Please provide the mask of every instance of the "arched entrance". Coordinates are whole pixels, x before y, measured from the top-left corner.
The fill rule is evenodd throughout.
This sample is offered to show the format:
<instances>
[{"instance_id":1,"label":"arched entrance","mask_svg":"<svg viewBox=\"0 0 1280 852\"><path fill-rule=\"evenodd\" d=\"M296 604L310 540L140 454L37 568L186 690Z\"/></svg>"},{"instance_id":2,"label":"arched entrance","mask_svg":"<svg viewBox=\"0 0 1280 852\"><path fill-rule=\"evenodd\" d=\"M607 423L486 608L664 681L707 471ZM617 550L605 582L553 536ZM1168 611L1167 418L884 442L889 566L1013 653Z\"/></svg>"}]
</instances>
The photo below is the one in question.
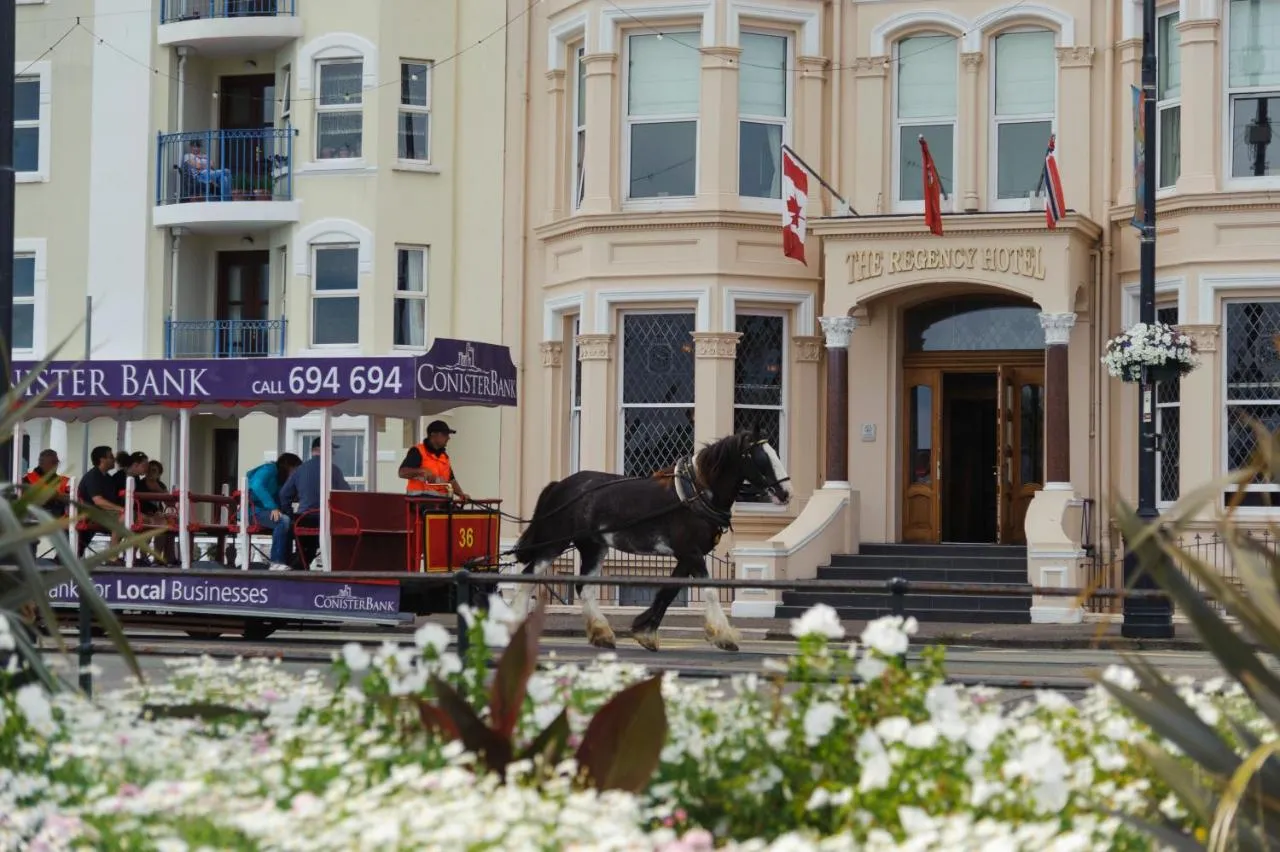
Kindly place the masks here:
<instances>
[{"instance_id":1,"label":"arched entrance","mask_svg":"<svg viewBox=\"0 0 1280 852\"><path fill-rule=\"evenodd\" d=\"M903 350L901 442L902 452L902 540L909 542L969 542L1025 544L1023 524L1027 507L1044 480L1044 339L1036 305L1024 300L996 295L970 295L934 300L908 308L902 314Z\"/></svg>"}]
</instances>

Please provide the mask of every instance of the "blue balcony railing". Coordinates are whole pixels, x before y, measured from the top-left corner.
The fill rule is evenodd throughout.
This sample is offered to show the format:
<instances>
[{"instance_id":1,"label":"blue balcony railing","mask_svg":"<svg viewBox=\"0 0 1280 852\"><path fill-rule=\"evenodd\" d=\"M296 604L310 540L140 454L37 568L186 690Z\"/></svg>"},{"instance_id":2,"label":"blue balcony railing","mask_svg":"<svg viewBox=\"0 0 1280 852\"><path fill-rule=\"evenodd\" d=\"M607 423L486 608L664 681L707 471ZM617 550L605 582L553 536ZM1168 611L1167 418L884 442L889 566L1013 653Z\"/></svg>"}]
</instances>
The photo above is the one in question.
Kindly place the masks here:
<instances>
[{"instance_id":1,"label":"blue balcony railing","mask_svg":"<svg viewBox=\"0 0 1280 852\"><path fill-rule=\"evenodd\" d=\"M165 358L231 358L284 356L287 321L283 318L270 320L202 320L194 321L166 320Z\"/></svg>"},{"instance_id":2,"label":"blue balcony railing","mask_svg":"<svg viewBox=\"0 0 1280 852\"><path fill-rule=\"evenodd\" d=\"M291 154L296 130L291 127L241 130L213 130L158 134L156 185L158 206L187 202L207 202L241 200L292 200Z\"/></svg>"},{"instance_id":3,"label":"blue balcony railing","mask_svg":"<svg viewBox=\"0 0 1280 852\"><path fill-rule=\"evenodd\" d=\"M218 18L296 16L296 0L161 0L160 9L160 23L165 24L198 19Z\"/></svg>"}]
</instances>

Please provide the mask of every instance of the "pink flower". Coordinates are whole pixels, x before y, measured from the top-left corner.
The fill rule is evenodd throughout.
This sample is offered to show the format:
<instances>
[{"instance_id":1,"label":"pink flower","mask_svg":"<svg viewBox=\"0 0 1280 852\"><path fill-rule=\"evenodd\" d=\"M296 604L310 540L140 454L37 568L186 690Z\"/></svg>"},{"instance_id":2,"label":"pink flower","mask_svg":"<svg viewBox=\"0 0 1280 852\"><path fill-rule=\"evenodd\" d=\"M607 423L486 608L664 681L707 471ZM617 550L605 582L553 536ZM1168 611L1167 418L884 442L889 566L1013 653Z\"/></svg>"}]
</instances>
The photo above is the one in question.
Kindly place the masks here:
<instances>
[{"instance_id":1,"label":"pink flower","mask_svg":"<svg viewBox=\"0 0 1280 852\"><path fill-rule=\"evenodd\" d=\"M139 787L130 783L125 783L119 788L118 795L126 798L138 795L142 791Z\"/></svg>"},{"instance_id":2,"label":"pink flower","mask_svg":"<svg viewBox=\"0 0 1280 852\"><path fill-rule=\"evenodd\" d=\"M698 828L687 832L681 840L690 850L696 850L696 852L703 852L703 850L712 850L714 847L714 839L710 832L704 829Z\"/></svg>"}]
</instances>

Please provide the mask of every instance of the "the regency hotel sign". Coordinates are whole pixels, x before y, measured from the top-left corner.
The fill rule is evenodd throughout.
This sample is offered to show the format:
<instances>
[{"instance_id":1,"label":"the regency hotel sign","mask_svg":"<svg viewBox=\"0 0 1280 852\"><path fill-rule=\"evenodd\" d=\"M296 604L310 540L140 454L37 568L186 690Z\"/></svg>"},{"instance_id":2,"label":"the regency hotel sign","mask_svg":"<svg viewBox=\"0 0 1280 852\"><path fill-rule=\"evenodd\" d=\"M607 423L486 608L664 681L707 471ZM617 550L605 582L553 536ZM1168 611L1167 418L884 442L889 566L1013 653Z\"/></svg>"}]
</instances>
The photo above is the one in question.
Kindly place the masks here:
<instances>
[{"instance_id":1,"label":"the regency hotel sign","mask_svg":"<svg viewBox=\"0 0 1280 852\"><path fill-rule=\"evenodd\" d=\"M868 249L851 251L848 257L850 282L855 283L884 276L914 273L957 271L974 271L1007 274L1043 281L1046 274L1041 247L962 247L912 248L890 250Z\"/></svg>"}]
</instances>

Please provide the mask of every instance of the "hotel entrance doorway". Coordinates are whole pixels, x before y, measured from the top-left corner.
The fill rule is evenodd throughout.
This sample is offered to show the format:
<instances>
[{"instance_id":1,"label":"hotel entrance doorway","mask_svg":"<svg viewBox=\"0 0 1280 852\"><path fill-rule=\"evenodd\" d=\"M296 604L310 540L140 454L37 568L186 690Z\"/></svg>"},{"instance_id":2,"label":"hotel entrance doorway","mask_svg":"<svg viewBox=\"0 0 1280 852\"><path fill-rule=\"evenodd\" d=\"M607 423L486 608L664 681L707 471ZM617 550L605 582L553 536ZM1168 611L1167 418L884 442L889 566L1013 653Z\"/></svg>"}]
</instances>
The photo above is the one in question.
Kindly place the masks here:
<instances>
[{"instance_id":1,"label":"hotel entrance doorway","mask_svg":"<svg viewBox=\"0 0 1280 852\"><path fill-rule=\"evenodd\" d=\"M1025 544L1023 525L1028 503L1044 482L1044 349L1037 308L1023 303L992 299L961 298L932 302L906 312L904 319L906 335L902 392L902 541L925 543L951 542Z\"/></svg>"}]
</instances>

